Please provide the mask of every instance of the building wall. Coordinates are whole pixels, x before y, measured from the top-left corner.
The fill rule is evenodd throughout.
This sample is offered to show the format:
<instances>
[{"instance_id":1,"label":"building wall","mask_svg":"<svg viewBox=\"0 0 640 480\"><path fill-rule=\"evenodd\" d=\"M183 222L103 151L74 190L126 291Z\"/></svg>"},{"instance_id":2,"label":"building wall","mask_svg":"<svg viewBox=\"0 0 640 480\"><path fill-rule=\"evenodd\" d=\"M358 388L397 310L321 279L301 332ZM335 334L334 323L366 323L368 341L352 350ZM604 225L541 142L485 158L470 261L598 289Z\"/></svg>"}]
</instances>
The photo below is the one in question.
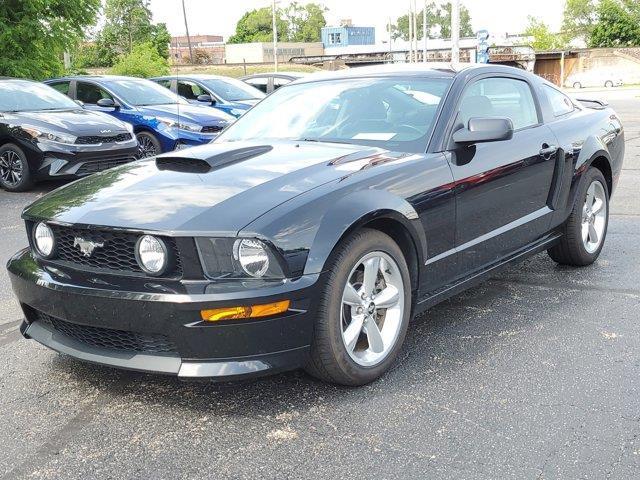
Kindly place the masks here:
<instances>
[{"instance_id":1,"label":"building wall","mask_svg":"<svg viewBox=\"0 0 640 480\"><path fill-rule=\"evenodd\" d=\"M274 61L273 54L273 44L269 42L263 43L231 44L225 44L225 55L226 63L265 63ZM309 56L322 55L324 51L322 43L318 42L309 43L285 42L278 42L277 49L279 62L288 62L292 57L299 56Z\"/></svg>"},{"instance_id":2,"label":"building wall","mask_svg":"<svg viewBox=\"0 0 640 480\"><path fill-rule=\"evenodd\" d=\"M342 47L353 45L375 45L375 27L343 26L340 27L323 27L321 31L321 36L322 42L325 48Z\"/></svg>"}]
</instances>

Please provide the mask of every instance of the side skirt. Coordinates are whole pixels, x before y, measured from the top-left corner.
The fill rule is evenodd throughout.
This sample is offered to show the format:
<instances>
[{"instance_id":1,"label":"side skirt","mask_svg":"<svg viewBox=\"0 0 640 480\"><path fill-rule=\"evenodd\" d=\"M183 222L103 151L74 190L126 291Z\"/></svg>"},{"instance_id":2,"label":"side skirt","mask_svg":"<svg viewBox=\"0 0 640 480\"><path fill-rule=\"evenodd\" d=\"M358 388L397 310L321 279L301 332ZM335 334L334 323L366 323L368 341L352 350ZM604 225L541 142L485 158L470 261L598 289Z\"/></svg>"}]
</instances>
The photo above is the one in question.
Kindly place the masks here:
<instances>
[{"instance_id":1,"label":"side skirt","mask_svg":"<svg viewBox=\"0 0 640 480\"><path fill-rule=\"evenodd\" d=\"M561 237L560 233L555 232L529 245L523 249L519 250L513 254L502 259L483 270L463 279L456 283L445 287L416 302L414 314L418 314L439 303L461 292L479 284L506 268L550 247Z\"/></svg>"}]
</instances>

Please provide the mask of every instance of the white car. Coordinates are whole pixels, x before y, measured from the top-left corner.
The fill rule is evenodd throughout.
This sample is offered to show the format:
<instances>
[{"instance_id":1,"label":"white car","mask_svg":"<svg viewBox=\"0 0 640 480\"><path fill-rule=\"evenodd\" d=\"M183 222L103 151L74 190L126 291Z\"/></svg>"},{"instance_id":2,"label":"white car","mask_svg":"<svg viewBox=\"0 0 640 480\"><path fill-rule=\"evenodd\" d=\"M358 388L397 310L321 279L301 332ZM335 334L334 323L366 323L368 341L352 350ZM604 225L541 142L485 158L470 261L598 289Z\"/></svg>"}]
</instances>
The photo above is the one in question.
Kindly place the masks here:
<instances>
[{"instance_id":1,"label":"white car","mask_svg":"<svg viewBox=\"0 0 640 480\"><path fill-rule=\"evenodd\" d=\"M603 87L610 88L624 85L622 79L614 73L605 71L587 71L569 75L565 81L565 87L570 87L578 89L588 87Z\"/></svg>"}]
</instances>

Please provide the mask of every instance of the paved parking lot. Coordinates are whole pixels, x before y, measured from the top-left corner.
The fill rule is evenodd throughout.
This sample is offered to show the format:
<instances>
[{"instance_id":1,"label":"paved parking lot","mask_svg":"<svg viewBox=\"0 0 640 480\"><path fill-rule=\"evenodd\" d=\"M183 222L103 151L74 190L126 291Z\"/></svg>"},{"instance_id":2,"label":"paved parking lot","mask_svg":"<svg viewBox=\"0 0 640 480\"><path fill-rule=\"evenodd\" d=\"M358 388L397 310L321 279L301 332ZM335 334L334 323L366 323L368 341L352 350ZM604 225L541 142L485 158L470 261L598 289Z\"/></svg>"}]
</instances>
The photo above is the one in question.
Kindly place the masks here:
<instances>
[{"instance_id":1,"label":"paved parking lot","mask_svg":"<svg viewBox=\"0 0 640 480\"><path fill-rule=\"evenodd\" d=\"M22 339L17 331L21 315L12 297L4 267L0 271L0 478L372 478L546 478L640 478L640 93L632 89L597 93L608 97L625 122L627 141L626 165L611 207L612 214L607 241L598 263L582 270L558 267L543 253L480 286L439 305L415 320L400 361L381 381L357 390L324 385L297 371L243 384L184 383L174 379L119 371L83 364ZM19 216L23 207L53 187L47 184L34 193L9 195L0 191L0 262L27 242Z\"/></svg>"}]
</instances>

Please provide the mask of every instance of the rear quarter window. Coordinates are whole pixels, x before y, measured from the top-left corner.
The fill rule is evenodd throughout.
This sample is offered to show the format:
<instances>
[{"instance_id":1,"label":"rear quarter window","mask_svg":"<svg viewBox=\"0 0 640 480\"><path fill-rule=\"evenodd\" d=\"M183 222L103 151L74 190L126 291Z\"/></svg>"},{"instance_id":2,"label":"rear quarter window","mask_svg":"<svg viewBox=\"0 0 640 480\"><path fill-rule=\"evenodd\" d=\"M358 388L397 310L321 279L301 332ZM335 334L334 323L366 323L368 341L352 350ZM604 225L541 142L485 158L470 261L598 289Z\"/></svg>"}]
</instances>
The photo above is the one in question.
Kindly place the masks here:
<instances>
[{"instance_id":1,"label":"rear quarter window","mask_svg":"<svg viewBox=\"0 0 640 480\"><path fill-rule=\"evenodd\" d=\"M554 88L544 84L544 90L551 105L554 115L557 117L573 112L575 109L574 103L572 101L569 97L560 91Z\"/></svg>"}]
</instances>

